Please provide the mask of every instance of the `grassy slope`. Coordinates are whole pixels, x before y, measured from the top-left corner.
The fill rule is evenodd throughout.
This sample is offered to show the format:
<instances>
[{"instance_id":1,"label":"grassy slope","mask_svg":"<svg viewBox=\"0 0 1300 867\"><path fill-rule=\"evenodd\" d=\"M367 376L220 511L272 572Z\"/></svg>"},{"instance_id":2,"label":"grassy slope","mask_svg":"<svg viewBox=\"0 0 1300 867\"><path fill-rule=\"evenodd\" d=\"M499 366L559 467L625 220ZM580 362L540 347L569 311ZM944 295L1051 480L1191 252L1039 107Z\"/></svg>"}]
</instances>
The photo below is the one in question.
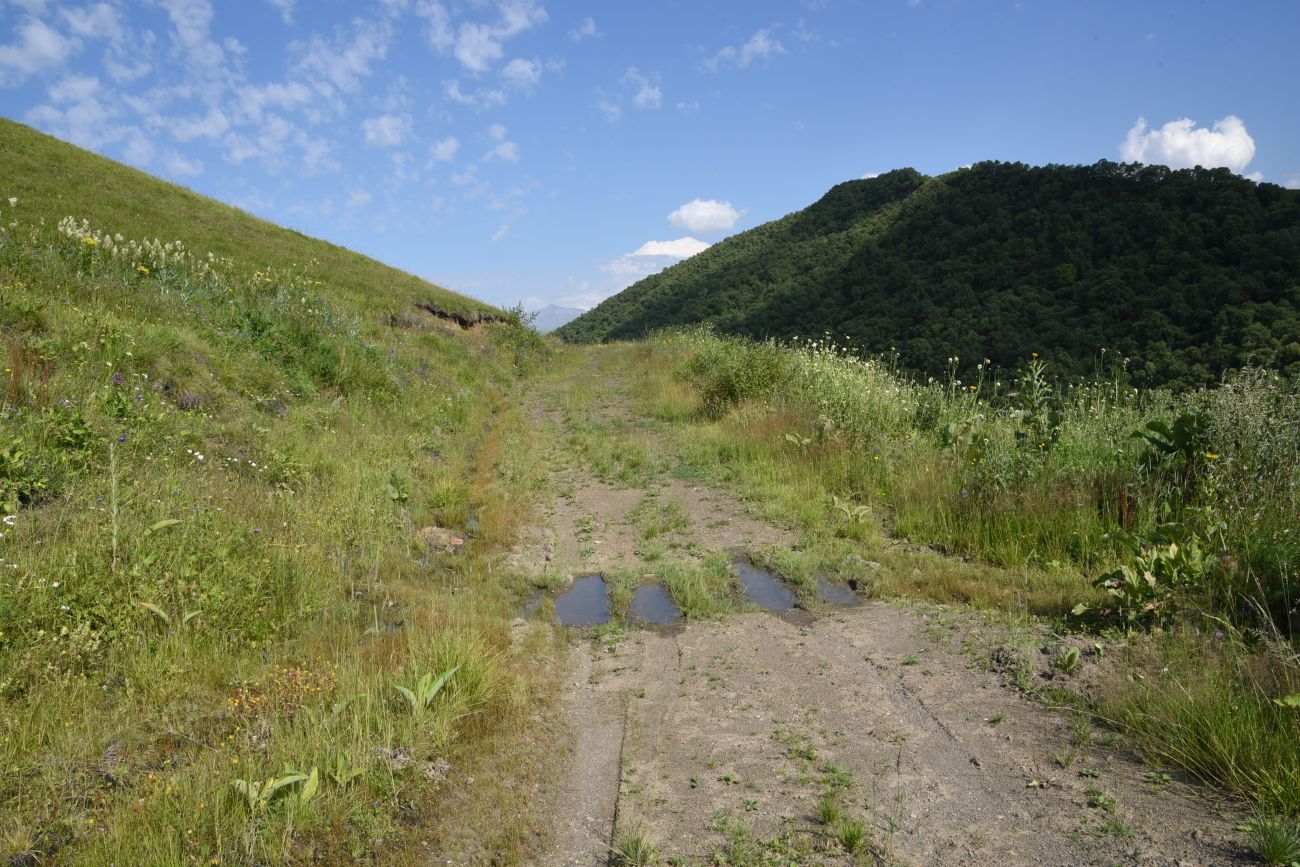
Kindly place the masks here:
<instances>
[{"instance_id":1,"label":"grassy slope","mask_svg":"<svg viewBox=\"0 0 1300 867\"><path fill-rule=\"evenodd\" d=\"M474 753L484 743L509 756L516 719L549 684L545 641L525 653L507 654L519 580L492 564L537 490L538 476L513 394L542 347L532 334L505 325L464 332L410 308L415 297L464 308L475 304L355 254L288 232L7 122L0 132L0 346L4 350L0 400L0 665L0 851L6 858L57 857L62 863L169 863L404 860L414 836L433 841L479 819L476 803L508 816L469 836L507 855L526 840L527 807L480 783L451 816L438 814L432 759L442 756L493 779L510 779ZM183 240L198 259L112 257L105 244L54 229L65 214L110 233ZM235 786L284 775L285 765L317 774L320 789L308 802L291 786L275 804L240 795ZM416 540L417 529L434 524L461 530L473 512L479 533L461 555L431 553ZM460 666L428 709L413 713L394 687ZM208 248L230 258L210 270L203 262Z\"/></svg>"},{"instance_id":2,"label":"grassy slope","mask_svg":"<svg viewBox=\"0 0 1300 867\"><path fill-rule=\"evenodd\" d=\"M352 251L261 220L242 211L70 145L9 120L0 117L0 197L18 197L23 204L22 216L30 220L44 219L52 225L69 214L130 238L184 239L192 249L210 252L253 267L280 266L314 261L318 270L329 275L330 300L356 311L386 307L404 308L417 297L463 311L491 309L488 305L447 290Z\"/></svg>"}]
</instances>

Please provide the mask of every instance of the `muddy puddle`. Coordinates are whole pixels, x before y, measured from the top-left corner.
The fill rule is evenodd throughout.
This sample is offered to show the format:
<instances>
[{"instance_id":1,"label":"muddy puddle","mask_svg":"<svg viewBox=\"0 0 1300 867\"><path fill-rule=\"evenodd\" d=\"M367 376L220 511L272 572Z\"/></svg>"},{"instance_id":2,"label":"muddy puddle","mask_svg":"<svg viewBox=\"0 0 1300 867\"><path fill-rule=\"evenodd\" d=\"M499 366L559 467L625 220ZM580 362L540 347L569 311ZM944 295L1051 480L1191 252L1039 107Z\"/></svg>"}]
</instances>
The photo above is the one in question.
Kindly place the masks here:
<instances>
[{"instance_id":1,"label":"muddy puddle","mask_svg":"<svg viewBox=\"0 0 1300 867\"><path fill-rule=\"evenodd\" d=\"M576 579L571 588L556 599L555 606L555 614L560 623L566 626L587 626L607 623L611 616L611 604L608 590L602 577L596 575Z\"/></svg>"},{"instance_id":2,"label":"muddy puddle","mask_svg":"<svg viewBox=\"0 0 1300 867\"><path fill-rule=\"evenodd\" d=\"M639 587L632 598L628 611L628 620L634 622L638 621L652 625L669 625L682 620L682 612L662 586L653 584Z\"/></svg>"},{"instance_id":3,"label":"muddy puddle","mask_svg":"<svg viewBox=\"0 0 1300 867\"><path fill-rule=\"evenodd\" d=\"M734 565L744 591L750 600L760 608L767 611L786 611L795 607L795 597L792 591L772 574L746 561L739 561Z\"/></svg>"},{"instance_id":4,"label":"muddy puddle","mask_svg":"<svg viewBox=\"0 0 1300 867\"><path fill-rule=\"evenodd\" d=\"M823 601L833 605L853 605L858 603L859 599L855 592L846 584L838 582L819 576L817 580L819 598Z\"/></svg>"}]
</instances>

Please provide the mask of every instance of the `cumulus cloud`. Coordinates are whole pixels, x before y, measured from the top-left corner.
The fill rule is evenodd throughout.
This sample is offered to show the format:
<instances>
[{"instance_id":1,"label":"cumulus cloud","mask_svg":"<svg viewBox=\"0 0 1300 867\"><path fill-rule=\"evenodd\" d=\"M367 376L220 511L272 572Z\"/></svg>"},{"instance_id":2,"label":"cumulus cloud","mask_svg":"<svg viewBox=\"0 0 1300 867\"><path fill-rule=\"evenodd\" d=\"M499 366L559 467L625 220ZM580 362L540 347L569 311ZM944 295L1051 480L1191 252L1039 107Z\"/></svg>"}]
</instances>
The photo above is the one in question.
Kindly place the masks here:
<instances>
[{"instance_id":1,"label":"cumulus cloud","mask_svg":"<svg viewBox=\"0 0 1300 867\"><path fill-rule=\"evenodd\" d=\"M0 86L17 86L39 71L62 64L76 48L76 44L39 19L28 17L14 30L16 41L0 45Z\"/></svg>"},{"instance_id":2,"label":"cumulus cloud","mask_svg":"<svg viewBox=\"0 0 1300 867\"><path fill-rule=\"evenodd\" d=\"M412 133L412 119L410 114L388 114L366 119L362 123L366 144L381 147L393 147L401 145Z\"/></svg>"},{"instance_id":3,"label":"cumulus cloud","mask_svg":"<svg viewBox=\"0 0 1300 867\"><path fill-rule=\"evenodd\" d=\"M753 65L764 65L776 56L787 53L782 43L773 36L769 28L762 28L754 33L746 42L739 46L725 46L712 56L701 62L701 68L710 72L716 72L725 68L747 68Z\"/></svg>"},{"instance_id":4,"label":"cumulus cloud","mask_svg":"<svg viewBox=\"0 0 1300 867\"><path fill-rule=\"evenodd\" d=\"M462 89L459 80L455 79L443 82L444 95L453 102L481 110L504 104L507 98L505 92L499 89L483 88L467 92Z\"/></svg>"},{"instance_id":5,"label":"cumulus cloud","mask_svg":"<svg viewBox=\"0 0 1300 867\"><path fill-rule=\"evenodd\" d=\"M517 90L526 91L532 90L539 82L542 74L542 66L538 61L518 58L512 60L503 67L499 74L503 82L508 86Z\"/></svg>"},{"instance_id":6,"label":"cumulus cloud","mask_svg":"<svg viewBox=\"0 0 1300 867\"><path fill-rule=\"evenodd\" d=\"M606 120L611 123L615 122L621 117L622 109L617 103L605 98L601 98L595 103L595 107L604 114Z\"/></svg>"},{"instance_id":7,"label":"cumulus cloud","mask_svg":"<svg viewBox=\"0 0 1300 867\"><path fill-rule=\"evenodd\" d=\"M434 160L444 162L453 160L458 152L460 147L460 142L455 136L449 136L436 142L433 146L431 152Z\"/></svg>"},{"instance_id":8,"label":"cumulus cloud","mask_svg":"<svg viewBox=\"0 0 1300 867\"><path fill-rule=\"evenodd\" d=\"M59 13L73 36L91 39L106 39L114 43L119 42L123 37L125 32L117 9L105 2L98 2L84 7L73 7L61 9Z\"/></svg>"},{"instance_id":9,"label":"cumulus cloud","mask_svg":"<svg viewBox=\"0 0 1300 867\"><path fill-rule=\"evenodd\" d=\"M520 152L519 147L515 142L509 141L502 141L491 149L486 157L489 159L498 159L512 163L517 163L520 158Z\"/></svg>"},{"instance_id":10,"label":"cumulus cloud","mask_svg":"<svg viewBox=\"0 0 1300 867\"><path fill-rule=\"evenodd\" d=\"M654 82L658 79L644 74L636 67L628 67L622 81L626 85L632 88L633 92L632 99L634 105L640 109L659 109L662 104L662 93L660 87Z\"/></svg>"},{"instance_id":11,"label":"cumulus cloud","mask_svg":"<svg viewBox=\"0 0 1300 867\"><path fill-rule=\"evenodd\" d=\"M1129 162L1164 164L1172 168L1209 167L1226 167L1239 174L1255 156L1256 146L1243 121L1235 115L1230 115L1214 122L1211 128L1197 127L1194 120L1185 118L1168 122L1158 129L1149 129L1144 118L1139 118L1119 147L1122 158Z\"/></svg>"},{"instance_id":12,"label":"cumulus cloud","mask_svg":"<svg viewBox=\"0 0 1300 867\"><path fill-rule=\"evenodd\" d=\"M677 259L684 259L694 255L708 248L710 244L688 236L673 240L665 241L647 241L636 250L629 255L633 257L667 257Z\"/></svg>"},{"instance_id":13,"label":"cumulus cloud","mask_svg":"<svg viewBox=\"0 0 1300 867\"><path fill-rule=\"evenodd\" d=\"M1300 189L1300 174L1296 174L1286 180L1283 185L1289 189Z\"/></svg>"},{"instance_id":14,"label":"cumulus cloud","mask_svg":"<svg viewBox=\"0 0 1300 867\"><path fill-rule=\"evenodd\" d=\"M597 38L604 35L599 30L593 18L589 17L585 17L574 29L569 32L569 37L576 42L588 38Z\"/></svg>"},{"instance_id":15,"label":"cumulus cloud","mask_svg":"<svg viewBox=\"0 0 1300 867\"><path fill-rule=\"evenodd\" d=\"M741 212L737 211L730 202L711 200L702 200L697 198L681 206L669 214L667 218L670 225L692 233L707 234L730 230L741 217Z\"/></svg>"},{"instance_id":16,"label":"cumulus cloud","mask_svg":"<svg viewBox=\"0 0 1300 867\"><path fill-rule=\"evenodd\" d=\"M504 55L504 43L511 38L545 22L548 16L544 8L533 0L505 0L497 5L499 19L492 23L461 21L458 26L453 25L452 15L442 3L435 0L421 0L416 6L416 14L426 21L426 35L431 45L441 53L450 54L467 70L476 74L488 71Z\"/></svg>"},{"instance_id":17,"label":"cumulus cloud","mask_svg":"<svg viewBox=\"0 0 1300 867\"><path fill-rule=\"evenodd\" d=\"M308 42L291 45L291 51L299 55L296 71L312 82L328 96L333 96L332 88L347 93L356 93L360 88L363 80L369 76L375 63L384 59L393 36L391 27L385 22L368 22L357 18L353 23L353 32L340 34L330 41L316 34Z\"/></svg>"},{"instance_id":18,"label":"cumulus cloud","mask_svg":"<svg viewBox=\"0 0 1300 867\"><path fill-rule=\"evenodd\" d=\"M371 201L373 197L369 191L363 189L359 189L351 192L346 202L346 207L353 209L363 206Z\"/></svg>"}]
</instances>

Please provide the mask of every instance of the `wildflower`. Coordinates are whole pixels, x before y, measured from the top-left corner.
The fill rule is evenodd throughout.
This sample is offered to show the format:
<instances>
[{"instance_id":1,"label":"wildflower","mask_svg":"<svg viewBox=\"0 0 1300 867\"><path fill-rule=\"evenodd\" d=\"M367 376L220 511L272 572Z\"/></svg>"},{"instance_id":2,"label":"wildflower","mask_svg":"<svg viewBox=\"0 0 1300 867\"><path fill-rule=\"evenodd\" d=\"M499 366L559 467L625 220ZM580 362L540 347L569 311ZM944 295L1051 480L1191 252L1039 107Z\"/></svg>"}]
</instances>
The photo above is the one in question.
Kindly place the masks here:
<instances>
[{"instance_id":1,"label":"wildflower","mask_svg":"<svg viewBox=\"0 0 1300 867\"><path fill-rule=\"evenodd\" d=\"M4 524L8 526L14 526L16 519L17 515L7 515L2 518Z\"/></svg>"},{"instance_id":2,"label":"wildflower","mask_svg":"<svg viewBox=\"0 0 1300 867\"><path fill-rule=\"evenodd\" d=\"M150 273L150 269L142 264L136 266L136 271L143 276L148 276Z\"/></svg>"},{"instance_id":3,"label":"wildflower","mask_svg":"<svg viewBox=\"0 0 1300 867\"><path fill-rule=\"evenodd\" d=\"M10 207L13 207L17 205L18 201L17 197L9 197L8 200Z\"/></svg>"},{"instance_id":4,"label":"wildflower","mask_svg":"<svg viewBox=\"0 0 1300 867\"><path fill-rule=\"evenodd\" d=\"M82 238L82 244L89 248L97 247L99 242L92 236L87 235Z\"/></svg>"},{"instance_id":5,"label":"wildflower","mask_svg":"<svg viewBox=\"0 0 1300 867\"><path fill-rule=\"evenodd\" d=\"M1038 358L1039 354L1036 352L1032 352L1031 354L1032 358Z\"/></svg>"},{"instance_id":6,"label":"wildflower","mask_svg":"<svg viewBox=\"0 0 1300 867\"><path fill-rule=\"evenodd\" d=\"M1215 461L1219 460L1220 456L1219 454L1210 452L1205 452L1204 455L1205 458L1210 461Z\"/></svg>"}]
</instances>

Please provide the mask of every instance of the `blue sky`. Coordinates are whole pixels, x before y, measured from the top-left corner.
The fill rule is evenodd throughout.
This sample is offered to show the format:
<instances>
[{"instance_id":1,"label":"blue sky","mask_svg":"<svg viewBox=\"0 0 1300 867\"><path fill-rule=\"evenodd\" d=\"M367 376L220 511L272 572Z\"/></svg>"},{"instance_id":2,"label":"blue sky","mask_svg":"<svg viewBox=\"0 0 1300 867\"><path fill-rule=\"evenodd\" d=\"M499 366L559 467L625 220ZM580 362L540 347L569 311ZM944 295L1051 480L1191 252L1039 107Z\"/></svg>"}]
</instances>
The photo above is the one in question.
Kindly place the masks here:
<instances>
[{"instance_id":1,"label":"blue sky","mask_svg":"<svg viewBox=\"0 0 1300 867\"><path fill-rule=\"evenodd\" d=\"M1046 2L1042 0L789 0L785 2L548 2L541 0L393 0L370 2L155 0L0 0L0 113L278 222L356 249L460 291L500 304L553 302L584 307L722 237L804 207L838 182L907 165L932 174L984 159L1085 164L1100 159L1225 166L1257 179L1300 187L1300 51L1300 2Z\"/></svg>"}]
</instances>

